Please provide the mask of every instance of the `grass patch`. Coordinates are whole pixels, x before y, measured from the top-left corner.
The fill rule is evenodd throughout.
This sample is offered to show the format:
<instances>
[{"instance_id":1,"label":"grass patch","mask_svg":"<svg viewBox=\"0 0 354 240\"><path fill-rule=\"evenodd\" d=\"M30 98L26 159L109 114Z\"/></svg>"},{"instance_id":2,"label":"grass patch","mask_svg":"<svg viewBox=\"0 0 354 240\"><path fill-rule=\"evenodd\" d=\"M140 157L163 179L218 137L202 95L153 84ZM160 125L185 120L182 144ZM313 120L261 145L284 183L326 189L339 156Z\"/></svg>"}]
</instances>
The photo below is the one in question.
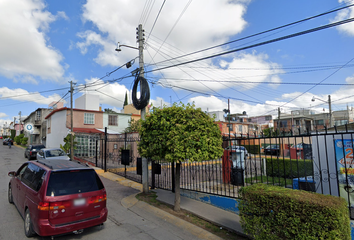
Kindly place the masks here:
<instances>
[{"instance_id":1,"label":"grass patch","mask_svg":"<svg viewBox=\"0 0 354 240\"><path fill-rule=\"evenodd\" d=\"M148 194L140 193L135 196L139 201L143 201L151 205L169 213L184 220L197 226L207 231L208 231L217 236L224 239L235 240L244 240L249 239L235 233L222 228L199 217L188 211L181 209L181 211L177 212L173 210L173 206L163 202L158 201L156 192L150 191Z\"/></svg>"}]
</instances>

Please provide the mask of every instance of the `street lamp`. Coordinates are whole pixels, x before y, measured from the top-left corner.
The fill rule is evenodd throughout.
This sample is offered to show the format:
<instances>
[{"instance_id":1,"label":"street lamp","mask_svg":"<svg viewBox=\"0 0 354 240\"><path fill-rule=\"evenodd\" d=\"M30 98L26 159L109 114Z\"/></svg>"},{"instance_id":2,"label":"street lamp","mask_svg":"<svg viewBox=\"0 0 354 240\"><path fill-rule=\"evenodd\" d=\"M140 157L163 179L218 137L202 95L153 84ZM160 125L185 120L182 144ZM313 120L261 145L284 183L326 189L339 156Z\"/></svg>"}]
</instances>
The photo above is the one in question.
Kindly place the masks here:
<instances>
[{"instance_id":1,"label":"street lamp","mask_svg":"<svg viewBox=\"0 0 354 240\"><path fill-rule=\"evenodd\" d=\"M130 46L128 45L120 44L118 41L117 48L114 50L119 52L120 50L121 52L121 48L119 47L126 47L134 49L139 50L139 48Z\"/></svg>"},{"instance_id":2,"label":"street lamp","mask_svg":"<svg viewBox=\"0 0 354 240\"><path fill-rule=\"evenodd\" d=\"M329 126L332 127L332 118L331 103L331 97L332 96L328 95L328 101L325 101L321 99L317 98L313 96L312 100L310 100L314 102L315 100L316 99L326 103L328 103L329 107Z\"/></svg>"}]
</instances>

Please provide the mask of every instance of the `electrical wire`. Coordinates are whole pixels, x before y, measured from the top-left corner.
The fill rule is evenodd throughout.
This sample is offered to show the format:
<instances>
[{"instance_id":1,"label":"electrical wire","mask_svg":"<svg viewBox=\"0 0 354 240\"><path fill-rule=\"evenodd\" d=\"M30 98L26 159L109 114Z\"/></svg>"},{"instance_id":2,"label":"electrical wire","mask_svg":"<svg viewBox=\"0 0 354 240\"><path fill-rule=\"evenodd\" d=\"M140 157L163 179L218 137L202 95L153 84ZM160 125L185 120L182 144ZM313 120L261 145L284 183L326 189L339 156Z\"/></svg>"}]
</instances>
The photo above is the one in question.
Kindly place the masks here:
<instances>
[{"instance_id":1,"label":"electrical wire","mask_svg":"<svg viewBox=\"0 0 354 240\"><path fill-rule=\"evenodd\" d=\"M156 23L159 17L163 7L166 1L167 0L164 0L161 7L160 8L159 12L158 13L157 17L156 17L152 27L146 41L148 41L149 38L154 29Z\"/></svg>"},{"instance_id":2,"label":"electrical wire","mask_svg":"<svg viewBox=\"0 0 354 240\"><path fill-rule=\"evenodd\" d=\"M294 22L287 24L258 33L245 37L241 38L231 41L221 44L210 47L180 56L170 59L159 62L156 64L161 64L161 63L169 61L174 60L188 56L207 51L216 48L240 41L254 37L260 35L277 30L294 25L323 16L332 13L354 6L354 4L352 4L342 7L329 11L310 17Z\"/></svg>"},{"instance_id":3,"label":"electrical wire","mask_svg":"<svg viewBox=\"0 0 354 240\"><path fill-rule=\"evenodd\" d=\"M311 33L329 28L352 22L354 21L354 18L351 18L344 20L318 27L303 31L293 34L288 35L259 43L244 47L235 49L204 57L195 59L193 60L183 62L168 66L155 69L148 71L149 72L159 71L162 70L175 67L192 63L218 57L232 53L257 47L276 42L284 40L303 35Z\"/></svg>"}]
</instances>

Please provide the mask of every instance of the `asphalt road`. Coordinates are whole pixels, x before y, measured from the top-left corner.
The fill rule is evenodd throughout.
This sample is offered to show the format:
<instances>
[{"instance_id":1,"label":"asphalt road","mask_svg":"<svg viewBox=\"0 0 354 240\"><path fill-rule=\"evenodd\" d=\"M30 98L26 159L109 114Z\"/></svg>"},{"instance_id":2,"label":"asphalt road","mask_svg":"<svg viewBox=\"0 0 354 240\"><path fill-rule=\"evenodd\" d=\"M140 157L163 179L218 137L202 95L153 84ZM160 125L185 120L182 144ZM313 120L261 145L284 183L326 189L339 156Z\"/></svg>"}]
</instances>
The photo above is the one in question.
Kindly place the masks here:
<instances>
[{"instance_id":1,"label":"asphalt road","mask_svg":"<svg viewBox=\"0 0 354 240\"><path fill-rule=\"evenodd\" d=\"M140 202L127 208L121 204L121 200L138 192L138 190L118 184L119 183L101 177L107 191L108 198L107 203L109 215L107 220L103 226L94 227L89 229L85 229L83 233L79 235L70 234L63 236L58 236L54 239L84 239L90 240L137 239L167 239L171 240L178 239L203 239L193 233L187 230L183 224L171 224L171 221L166 221L166 216L154 214L154 209L148 205ZM22 218L14 205L8 203L7 195L9 178L7 175L9 171L17 170L27 160L24 156L24 149L19 147L14 146L10 149L6 146L0 145L0 181L1 185L0 192L0 240L7 240L18 239L16 240L28 239L24 233L23 227L24 223ZM50 237L42 237L36 236L31 239L50 239Z\"/></svg>"}]
</instances>

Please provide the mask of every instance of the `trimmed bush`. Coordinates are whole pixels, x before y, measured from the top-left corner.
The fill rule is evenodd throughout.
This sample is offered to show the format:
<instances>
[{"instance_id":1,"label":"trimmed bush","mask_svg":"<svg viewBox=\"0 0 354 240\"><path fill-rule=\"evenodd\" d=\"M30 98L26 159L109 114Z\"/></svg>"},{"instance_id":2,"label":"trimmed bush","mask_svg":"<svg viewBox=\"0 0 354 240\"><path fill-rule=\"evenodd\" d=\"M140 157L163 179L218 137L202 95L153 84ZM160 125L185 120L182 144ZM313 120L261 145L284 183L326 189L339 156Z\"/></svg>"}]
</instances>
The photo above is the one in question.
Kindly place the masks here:
<instances>
[{"instance_id":1,"label":"trimmed bush","mask_svg":"<svg viewBox=\"0 0 354 240\"><path fill-rule=\"evenodd\" d=\"M290 189L263 184L256 184L247 187L241 188L239 192L241 196L241 200L239 205L241 221L241 224L245 233L251 236L256 240L270 239L274 240L281 239L311 240L324 239L351 240L351 233L348 208L345 199L338 197Z\"/></svg>"},{"instance_id":2,"label":"trimmed bush","mask_svg":"<svg viewBox=\"0 0 354 240\"><path fill-rule=\"evenodd\" d=\"M21 141L21 145L27 145L28 141L28 138L27 137L23 137Z\"/></svg>"},{"instance_id":3,"label":"trimmed bush","mask_svg":"<svg viewBox=\"0 0 354 240\"><path fill-rule=\"evenodd\" d=\"M313 161L311 160L299 160L293 159L273 158L267 158L266 161L266 173L267 175L272 177L291 178L303 177L313 175Z\"/></svg>"}]
</instances>

